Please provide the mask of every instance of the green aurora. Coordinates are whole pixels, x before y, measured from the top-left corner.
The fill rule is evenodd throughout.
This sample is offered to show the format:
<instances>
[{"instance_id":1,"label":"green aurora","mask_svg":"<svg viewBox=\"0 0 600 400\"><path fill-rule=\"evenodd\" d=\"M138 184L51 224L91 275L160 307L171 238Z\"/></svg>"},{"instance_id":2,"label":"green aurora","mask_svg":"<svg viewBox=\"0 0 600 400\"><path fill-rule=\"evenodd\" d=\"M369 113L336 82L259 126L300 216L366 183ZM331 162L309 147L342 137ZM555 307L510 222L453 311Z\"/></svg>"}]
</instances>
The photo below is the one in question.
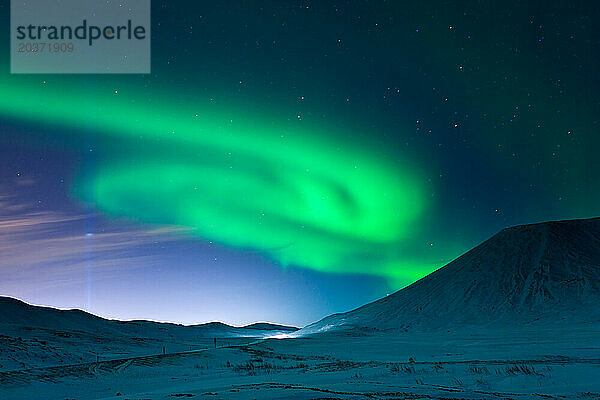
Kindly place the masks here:
<instances>
[{"instance_id":1,"label":"green aurora","mask_svg":"<svg viewBox=\"0 0 600 400\"><path fill-rule=\"evenodd\" d=\"M79 199L96 207L109 217L125 217L143 222L184 226L201 238L244 250L259 251L283 266L292 265L333 273L362 273L386 277L392 286L401 286L422 276L439 266L426 259L415 259L406 252L411 235L427 207L426 188L416 169L407 162L402 168L379 155L373 147L366 146L341 132L331 135L338 127L314 127L294 121L282 122L246 107L245 112L226 110L199 110L194 99L172 100L156 103L147 99L133 88L118 91L127 93L127 97L101 86L88 87L88 93L74 90L68 93L64 90L14 80L2 82L3 92L10 94L0 97L0 113L13 118L45 123L71 132L68 141L77 142L76 136L91 131L108 142L91 173L81 173L72 191ZM349 138L345 141L334 140L332 136Z\"/></svg>"}]
</instances>

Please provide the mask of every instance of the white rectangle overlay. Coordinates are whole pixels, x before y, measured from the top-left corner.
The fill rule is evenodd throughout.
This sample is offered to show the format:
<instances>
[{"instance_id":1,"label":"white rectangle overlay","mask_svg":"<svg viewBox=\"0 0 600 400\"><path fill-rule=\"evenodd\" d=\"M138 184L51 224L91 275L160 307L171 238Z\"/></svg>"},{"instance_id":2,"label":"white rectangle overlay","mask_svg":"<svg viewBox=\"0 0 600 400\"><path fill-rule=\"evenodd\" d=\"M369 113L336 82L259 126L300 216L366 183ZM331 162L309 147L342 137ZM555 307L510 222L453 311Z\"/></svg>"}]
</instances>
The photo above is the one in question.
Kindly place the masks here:
<instances>
[{"instance_id":1,"label":"white rectangle overlay","mask_svg":"<svg viewBox=\"0 0 600 400\"><path fill-rule=\"evenodd\" d=\"M120 73L135 73L148 74L151 70L150 50L151 14L150 0L11 0L11 44L10 49L11 73L20 74L59 73L86 73L97 74Z\"/></svg>"}]
</instances>

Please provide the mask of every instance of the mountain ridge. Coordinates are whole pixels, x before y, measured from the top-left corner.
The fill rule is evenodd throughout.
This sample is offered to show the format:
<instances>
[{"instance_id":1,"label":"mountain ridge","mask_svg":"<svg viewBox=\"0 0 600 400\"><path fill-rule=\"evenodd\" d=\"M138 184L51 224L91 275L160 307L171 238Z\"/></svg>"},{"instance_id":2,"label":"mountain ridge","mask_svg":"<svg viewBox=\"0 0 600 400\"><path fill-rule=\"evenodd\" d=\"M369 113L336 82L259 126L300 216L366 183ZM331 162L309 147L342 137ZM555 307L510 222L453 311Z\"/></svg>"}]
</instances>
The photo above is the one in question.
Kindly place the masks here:
<instances>
[{"instance_id":1,"label":"mountain ridge","mask_svg":"<svg viewBox=\"0 0 600 400\"><path fill-rule=\"evenodd\" d=\"M298 335L310 334L335 330L344 330L364 333L379 330L393 330L458 328L462 326L495 325L513 326L541 321L558 323L589 321L600 322L600 313L594 305L600 301L600 217L587 219L565 220L523 225L506 228L443 267L393 294L348 312L331 315L298 331Z\"/></svg>"},{"instance_id":2,"label":"mountain ridge","mask_svg":"<svg viewBox=\"0 0 600 400\"><path fill-rule=\"evenodd\" d=\"M161 328L205 330L243 331L248 330L274 330L295 331L300 328L264 322L258 322L243 326L232 326L219 321L214 321L200 324L186 325L169 322L161 322L137 319L133 320L122 320L105 318L80 309L62 309L46 306L33 305L14 297L6 296L0 296L0 324L7 325L15 325L56 329L74 329L83 331L103 329L120 330L124 327L136 327L149 324Z\"/></svg>"}]
</instances>

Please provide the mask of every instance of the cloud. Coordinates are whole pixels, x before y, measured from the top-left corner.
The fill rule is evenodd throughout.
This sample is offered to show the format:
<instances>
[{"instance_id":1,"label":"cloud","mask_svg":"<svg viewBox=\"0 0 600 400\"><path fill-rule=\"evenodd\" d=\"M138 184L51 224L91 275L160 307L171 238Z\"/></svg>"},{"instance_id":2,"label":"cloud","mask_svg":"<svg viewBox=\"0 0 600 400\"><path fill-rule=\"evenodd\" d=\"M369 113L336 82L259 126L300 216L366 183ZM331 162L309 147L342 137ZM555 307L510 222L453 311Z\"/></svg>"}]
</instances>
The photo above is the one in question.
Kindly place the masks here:
<instances>
[{"instance_id":1,"label":"cloud","mask_svg":"<svg viewBox=\"0 0 600 400\"><path fill-rule=\"evenodd\" d=\"M28 207L24 204L20 204L13 201L13 197L5 194L0 194L0 213L18 212L26 209Z\"/></svg>"},{"instance_id":2,"label":"cloud","mask_svg":"<svg viewBox=\"0 0 600 400\"><path fill-rule=\"evenodd\" d=\"M30 178L20 178L15 180L15 184L18 186L24 186L22 187L32 186L36 184L37 184L38 181L36 179Z\"/></svg>"},{"instance_id":3,"label":"cloud","mask_svg":"<svg viewBox=\"0 0 600 400\"><path fill-rule=\"evenodd\" d=\"M162 246L166 243L181 240L183 234L188 233L190 229L176 226L146 227L136 227L128 225L118 225L102 223L102 219L99 215L75 214L47 211L24 211L27 207L14 201L12 197L0 194L0 291L16 287L24 289L40 289L40 283L45 287L67 285L81 281L85 271L91 266L95 275L106 276L127 270L144 267L156 261L144 251L139 250L145 246ZM90 225L99 228L92 232L88 231Z\"/></svg>"},{"instance_id":4,"label":"cloud","mask_svg":"<svg viewBox=\"0 0 600 400\"><path fill-rule=\"evenodd\" d=\"M85 216L64 216L56 215L46 212L30 212L20 216L0 216L0 235L8 233L15 234L22 234L26 232L22 229L33 228L42 228L43 225L61 223L71 221L76 221L85 218ZM9 205L6 208L12 211L25 209L21 206Z\"/></svg>"}]
</instances>

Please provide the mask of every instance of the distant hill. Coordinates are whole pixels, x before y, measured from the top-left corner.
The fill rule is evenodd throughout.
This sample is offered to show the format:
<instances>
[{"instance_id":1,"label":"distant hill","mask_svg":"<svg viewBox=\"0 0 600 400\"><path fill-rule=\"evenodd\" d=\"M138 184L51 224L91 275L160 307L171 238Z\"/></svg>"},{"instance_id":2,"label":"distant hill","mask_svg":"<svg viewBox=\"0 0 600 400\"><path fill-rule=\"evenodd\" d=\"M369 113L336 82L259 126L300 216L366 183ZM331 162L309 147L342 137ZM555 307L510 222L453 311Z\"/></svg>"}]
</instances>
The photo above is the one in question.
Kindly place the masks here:
<instances>
[{"instance_id":1,"label":"distant hill","mask_svg":"<svg viewBox=\"0 0 600 400\"><path fill-rule=\"evenodd\" d=\"M452 328L475 326L518 326L524 324L573 324L600 323L600 218L562 221L519 226L504 230L447 265L394 294L349 312L327 317L298 331L298 335L330 331L352 331L362 334L375 331Z\"/></svg>"},{"instance_id":2,"label":"distant hill","mask_svg":"<svg viewBox=\"0 0 600 400\"><path fill-rule=\"evenodd\" d=\"M244 326L243 327L244 329L267 330L272 330L287 331L291 332L296 331L300 328L281 325L262 322L258 323L256 323Z\"/></svg>"},{"instance_id":3,"label":"distant hill","mask_svg":"<svg viewBox=\"0 0 600 400\"><path fill-rule=\"evenodd\" d=\"M164 337L164 331L168 331L172 334L178 336L219 337L230 337L266 335L294 331L299 328L267 323L257 323L242 327L235 327L219 322L214 322L190 326L139 320L131 321L108 320L80 310L61 310L49 307L33 306L12 297L0 297L0 333L9 328L39 328L66 331L74 331L109 334L113 336L155 336Z\"/></svg>"},{"instance_id":4,"label":"distant hill","mask_svg":"<svg viewBox=\"0 0 600 400\"><path fill-rule=\"evenodd\" d=\"M13 370L95 362L99 360L112 360L166 353L170 354L179 352L200 351L217 347L243 346L261 339L281 336L297 330L297 328L265 323L252 324L246 327L236 327L217 322L189 326L140 320L136 321L122 321L105 319L80 310L60 310L48 307L34 306L10 297L0 297L0 372Z\"/></svg>"}]
</instances>

